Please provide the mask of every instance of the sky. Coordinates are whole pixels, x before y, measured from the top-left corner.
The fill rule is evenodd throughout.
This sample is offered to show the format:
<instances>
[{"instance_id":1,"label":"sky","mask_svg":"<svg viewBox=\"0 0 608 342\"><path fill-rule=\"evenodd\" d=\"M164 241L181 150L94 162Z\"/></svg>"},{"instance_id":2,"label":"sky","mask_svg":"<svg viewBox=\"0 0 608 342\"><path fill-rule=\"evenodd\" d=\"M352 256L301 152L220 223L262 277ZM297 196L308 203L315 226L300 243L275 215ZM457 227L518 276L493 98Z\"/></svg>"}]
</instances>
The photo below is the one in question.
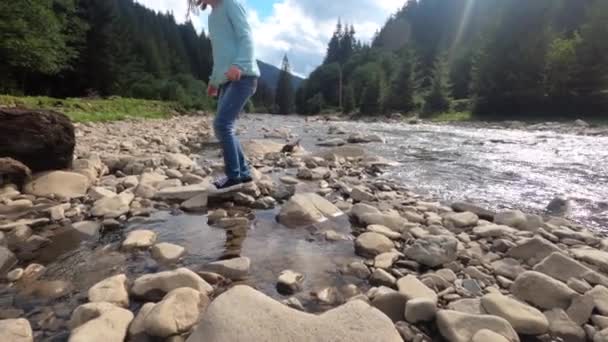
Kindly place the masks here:
<instances>
[{"instance_id":1,"label":"sky","mask_svg":"<svg viewBox=\"0 0 608 342\"><path fill-rule=\"evenodd\" d=\"M273 65L279 66L284 55L287 54L294 73L305 77L321 63L325 54L328 42L340 17L343 23L354 24L358 39L366 42L370 41L375 31L381 27L389 16L402 7L406 0L236 0L241 2L247 10L254 37L257 58ZM172 12L179 23L186 20L187 0L135 0L147 7L162 12ZM193 17L192 21L197 30L206 30L209 9L198 17Z\"/></svg>"}]
</instances>

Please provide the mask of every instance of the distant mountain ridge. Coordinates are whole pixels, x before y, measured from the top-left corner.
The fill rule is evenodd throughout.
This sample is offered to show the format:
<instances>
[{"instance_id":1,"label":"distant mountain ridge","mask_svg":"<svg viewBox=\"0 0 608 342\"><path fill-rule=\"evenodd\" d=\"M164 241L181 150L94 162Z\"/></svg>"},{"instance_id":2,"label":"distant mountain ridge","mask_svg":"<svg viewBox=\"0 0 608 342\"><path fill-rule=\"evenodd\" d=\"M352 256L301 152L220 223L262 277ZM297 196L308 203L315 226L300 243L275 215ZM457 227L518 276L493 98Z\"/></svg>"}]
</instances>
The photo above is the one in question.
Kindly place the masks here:
<instances>
[{"instance_id":1,"label":"distant mountain ridge","mask_svg":"<svg viewBox=\"0 0 608 342\"><path fill-rule=\"evenodd\" d=\"M258 60L258 64L261 74L261 80L268 85L268 87L275 91L279 76L281 70L275 66L262 61ZM299 88L304 79L293 74L293 85L296 90Z\"/></svg>"}]
</instances>

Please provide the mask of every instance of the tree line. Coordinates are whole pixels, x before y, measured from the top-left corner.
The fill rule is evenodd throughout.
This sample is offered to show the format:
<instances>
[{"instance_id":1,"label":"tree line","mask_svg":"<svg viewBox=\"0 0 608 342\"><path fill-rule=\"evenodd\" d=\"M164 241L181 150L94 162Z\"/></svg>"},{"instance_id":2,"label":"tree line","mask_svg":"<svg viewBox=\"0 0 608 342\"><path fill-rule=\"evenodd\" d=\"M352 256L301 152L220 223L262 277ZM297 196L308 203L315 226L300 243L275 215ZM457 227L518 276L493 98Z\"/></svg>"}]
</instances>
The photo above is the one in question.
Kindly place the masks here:
<instances>
[{"instance_id":1,"label":"tree line","mask_svg":"<svg viewBox=\"0 0 608 342\"><path fill-rule=\"evenodd\" d=\"M0 3L0 58L3 62L0 66L0 93L62 97L102 96L115 95L138 98L177 101L189 107L206 107L210 100L201 95L212 66L210 41L203 32L198 35L191 22L177 24L172 14L157 13L129 0L13 0Z\"/></svg>"},{"instance_id":2,"label":"tree line","mask_svg":"<svg viewBox=\"0 0 608 342\"><path fill-rule=\"evenodd\" d=\"M305 114L339 110L366 114L419 112L427 115L450 111L471 111L483 117L497 116L501 118L520 115L605 116L608 108L608 1L603 0L409 0L399 12L389 18L370 44L360 44L355 38L355 28L338 24L329 44L325 60L310 76L296 94L297 112Z\"/></svg>"}]
</instances>

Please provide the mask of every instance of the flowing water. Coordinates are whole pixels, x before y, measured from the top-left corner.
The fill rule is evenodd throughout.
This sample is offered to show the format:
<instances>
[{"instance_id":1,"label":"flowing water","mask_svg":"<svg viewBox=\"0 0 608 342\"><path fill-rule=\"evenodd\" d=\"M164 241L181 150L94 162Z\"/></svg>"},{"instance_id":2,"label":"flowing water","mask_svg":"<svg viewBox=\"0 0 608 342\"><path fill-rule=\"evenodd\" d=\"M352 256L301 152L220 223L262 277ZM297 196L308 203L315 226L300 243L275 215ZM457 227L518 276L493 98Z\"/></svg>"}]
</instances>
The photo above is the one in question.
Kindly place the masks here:
<instances>
[{"instance_id":1,"label":"flowing water","mask_svg":"<svg viewBox=\"0 0 608 342\"><path fill-rule=\"evenodd\" d=\"M397 167L389 168L385 176L399 181L404 185L429 197L446 202L467 200L493 209L516 208L529 212L541 212L553 197L560 194L568 196L575 203L571 218L592 228L608 229L608 138L529 131L458 127L443 125L347 122L307 122L301 117L284 117L261 115L246 115L241 122L241 138L262 138L265 132L277 129L290 130L293 135L302 139L301 144L309 151L318 151L317 140L328 139L328 126L338 126L347 132L375 133L385 138L387 143L372 143L364 145L369 152L400 163ZM87 289L97 282L117 273L126 273L132 281L139 275L169 269L153 261L148 252L122 253L117 248L128 231L141 228L150 229L158 233L158 241L175 243L186 247L188 254L179 264L197 270L206 263L230 256L242 255L250 257L252 262L251 276L245 282L278 299L283 299L274 289L279 271L292 269L306 275L305 291L297 295L310 311L323 310L314 304L310 292L329 286L339 286L351 283L364 287L361 281L340 275L337 271L342 265L357 259L351 241L328 243L317 233L327 228L349 234L351 227L345 216L310 229L289 230L275 222L276 210L254 211L251 228L235 232L209 226L205 215L191 215L159 212L148 218L136 218L124 229L87 240L70 229L61 230L35 261L48 267L41 280L64 280L71 284L69 294L58 299L43 294L54 291L39 291L37 296L29 295L27 289L0 287L0 316L23 315L31 321L40 341L65 341L68 333L67 322L72 309L86 301ZM207 158L218 158L218 151L214 147L202 152ZM134 302L131 308L136 311L142 303ZM52 287L49 283L41 282L40 287Z\"/></svg>"}]
</instances>

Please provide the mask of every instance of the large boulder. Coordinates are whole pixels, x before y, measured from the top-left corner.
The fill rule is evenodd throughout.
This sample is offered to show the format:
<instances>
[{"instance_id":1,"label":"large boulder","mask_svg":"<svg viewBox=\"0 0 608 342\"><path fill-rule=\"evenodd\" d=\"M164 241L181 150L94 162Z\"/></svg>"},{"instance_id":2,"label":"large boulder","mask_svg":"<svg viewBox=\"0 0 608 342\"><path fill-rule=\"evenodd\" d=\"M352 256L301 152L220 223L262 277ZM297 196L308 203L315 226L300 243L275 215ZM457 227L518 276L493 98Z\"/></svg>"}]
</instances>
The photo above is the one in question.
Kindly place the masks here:
<instances>
[{"instance_id":1,"label":"large boulder","mask_svg":"<svg viewBox=\"0 0 608 342\"><path fill-rule=\"evenodd\" d=\"M180 288L172 291L165 296L162 301L155 305L146 316L144 322L144 326L145 330L148 335L167 338L166 337L187 332L197 323L200 312L205 309L209 302L209 300L207 296L191 288Z\"/></svg>"},{"instance_id":2,"label":"large boulder","mask_svg":"<svg viewBox=\"0 0 608 342\"><path fill-rule=\"evenodd\" d=\"M145 297L147 294L155 292L161 292L165 294L175 289L183 287L189 287L205 294L210 294L214 289L204 280L194 272L186 268L180 268L176 270L144 275L136 279L131 290L134 295L141 297Z\"/></svg>"},{"instance_id":3,"label":"large boulder","mask_svg":"<svg viewBox=\"0 0 608 342\"><path fill-rule=\"evenodd\" d=\"M133 313L128 310L121 308L109 303L88 303L78 307L73 313L70 322L70 326L72 331L68 342L123 342L127 334L127 330L134 317Z\"/></svg>"},{"instance_id":4,"label":"large boulder","mask_svg":"<svg viewBox=\"0 0 608 342\"><path fill-rule=\"evenodd\" d=\"M574 342L583 342L587 341L585 331L582 327L571 320L566 312L562 309L555 309L545 312L545 316L550 323L549 331L551 336L559 338L563 341Z\"/></svg>"},{"instance_id":5,"label":"large boulder","mask_svg":"<svg viewBox=\"0 0 608 342\"><path fill-rule=\"evenodd\" d=\"M239 257L235 258L226 260L222 260L210 263L205 267L206 270L217 273L223 276L232 280L241 280L246 278L249 274L251 262L249 258L245 257Z\"/></svg>"},{"instance_id":6,"label":"large boulder","mask_svg":"<svg viewBox=\"0 0 608 342\"><path fill-rule=\"evenodd\" d=\"M270 341L303 342L313 341L318 342L366 342L370 341L401 342L401 338L390 319L378 310L359 300L350 301L344 305L318 316L299 311L288 307L247 286L238 285L217 298L210 304L201 321L192 335L188 338L187 342L259 342Z\"/></svg>"},{"instance_id":7,"label":"large boulder","mask_svg":"<svg viewBox=\"0 0 608 342\"><path fill-rule=\"evenodd\" d=\"M90 185L89 179L85 176L79 173L62 171L53 171L49 172L45 172L37 175L25 184L24 189L24 193L41 197L49 197L54 195L69 199L70 198L81 197L85 196Z\"/></svg>"},{"instance_id":8,"label":"large boulder","mask_svg":"<svg viewBox=\"0 0 608 342\"><path fill-rule=\"evenodd\" d=\"M583 279L587 281L592 285L601 285L608 286L608 278L602 275L579 262L561 253L553 253L534 266L534 271L540 272L559 280L565 282L572 278Z\"/></svg>"},{"instance_id":9,"label":"large boulder","mask_svg":"<svg viewBox=\"0 0 608 342\"><path fill-rule=\"evenodd\" d=\"M440 310L437 314L437 323L440 333L448 342L470 342L475 335L480 331L485 329L490 330L504 337L511 342L519 342L519 337L507 320L500 317L488 315L473 315L455 311L445 310Z\"/></svg>"},{"instance_id":10,"label":"large boulder","mask_svg":"<svg viewBox=\"0 0 608 342\"><path fill-rule=\"evenodd\" d=\"M531 303L538 307L545 309L550 309L559 308L566 309L570 306L571 301L575 294L575 291L571 289L565 284L544 274L533 271L526 271L517 277L510 289L514 296L521 300Z\"/></svg>"},{"instance_id":11,"label":"large boulder","mask_svg":"<svg viewBox=\"0 0 608 342\"><path fill-rule=\"evenodd\" d=\"M301 193L293 196L282 208L277 218L280 223L288 227L292 228L310 225L324 221L331 217L335 217L341 215L342 213L336 206L319 195L312 193Z\"/></svg>"},{"instance_id":12,"label":"large boulder","mask_svg":"<svg viewBox=\"0 0 608 342\"><path fill-rule=\"evenodd\" d=\"M69 118L63 114L51 111L41 110L29 110L5 108L0 108L0 156L13 158L25 164L34 172L69 168L72 164L75 145L75 138L74 127Z\"/></svg>"},{"instance_id":13,"label":"large boulder","mask_svg":"<svg viewBox=\"0 0 608 342\"><path fill-rule=\"evenodd\" d=\"M19 319L10 319L0 320L0 341L13 342L33 342L33 333L30 324L26 319L21 318Z\"/></svg>"},{"instance_id":14,"label":"large boulder","mask_svg":"<svg viewBox=\"0 0 608 342\"><path fill-rule=\"evenodd\" d=\"M536 309L530 306L503 295L494 293L486 295L482 298L481 302L485 311L492 315L498 316L504 318L511 324L515 331L521 334L532 335L540 335L546 333L549 328L549 323L543 313Z\"/></svg>"},{"instance_id":15,"label":"large boulder","mask_svg":"<svg viewBox=\"0 0 608 342\"><path fill-rule=\"evenodd\" d=\"M350 214L355 221L356 222L364 226L377 225L381 225L387 227L396 232L404 232L410 224L408 220L397 215L383 213L375 207L362 203L358 203L352 207Z\"/></svg>"},{"instance_id":16,"label":"large boulder","mask_svg":"<svg viewBox=\"0 0 608 342\"><path fill-rule=\"evenodd\" d=\"M429 235L416 240L411 246L404 248L404 253L406 257L428 267L436 267L456 260L457 254L458 241L456 238L449 236L431 236Z\"/></svg>"}]
</instances>

